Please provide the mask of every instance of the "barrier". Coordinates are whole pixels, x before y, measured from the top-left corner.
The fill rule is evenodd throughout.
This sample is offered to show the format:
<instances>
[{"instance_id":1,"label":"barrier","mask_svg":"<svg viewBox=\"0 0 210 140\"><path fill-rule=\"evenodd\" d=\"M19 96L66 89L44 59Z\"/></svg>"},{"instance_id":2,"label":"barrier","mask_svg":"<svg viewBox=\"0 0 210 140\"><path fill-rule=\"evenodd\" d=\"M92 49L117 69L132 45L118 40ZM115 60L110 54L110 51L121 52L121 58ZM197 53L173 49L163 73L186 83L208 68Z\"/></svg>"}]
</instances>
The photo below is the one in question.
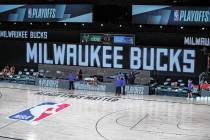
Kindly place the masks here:
<instances>
[{"instance_id":1,"label":"barrier","mask_svg":"<svg viewBox=\"0 0 210 140\"><path fill-rule=\"evenodd\" d=\"M100 83L96 85L91 85L86 83L82 81L77 81L74 83L75 89L80 90L94 91L107 92L115 92L115 87L114 83ZM69 84L68 80L56 79L55 79L40 78L36 79L35 85L44 87L61 88L67 89L69 88ZM148 95L149 93L149 86L137 85L126 85L125 88L126 94L131 94Z\"/></svg>"}]
</instances>

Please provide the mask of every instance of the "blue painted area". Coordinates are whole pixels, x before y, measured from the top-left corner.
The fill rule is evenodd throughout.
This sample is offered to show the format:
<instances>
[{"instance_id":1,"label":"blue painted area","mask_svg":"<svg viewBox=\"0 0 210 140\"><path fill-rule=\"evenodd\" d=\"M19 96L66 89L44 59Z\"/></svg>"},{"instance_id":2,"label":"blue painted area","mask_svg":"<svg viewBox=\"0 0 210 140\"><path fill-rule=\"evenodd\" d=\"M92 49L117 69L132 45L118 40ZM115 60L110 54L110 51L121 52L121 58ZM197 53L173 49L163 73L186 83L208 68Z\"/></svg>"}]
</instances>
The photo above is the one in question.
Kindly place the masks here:
<instances>
[{"instance_id":1,"label":"blue painted area","mask_svg":"<svg viewBox=\"0 0 210 140\"><path fill-rule=\"evenodd\" d=\"M171 6L169 5L132 5L132 15L135 15L144 13L152 11L161 9L166 8Z\"/></svg>"},{"instance_id":2,"label":"blue painted area","mask_svg":"<svg viewBox=\"0 0 210 140\"><path fill-rule=\"evenodd\" d=\"M45 102L40 104L25 110L17 113L8 117L9 119L18 120L31 121L36 117L38 116L35 116L39 114L32 114L31 111L32 110L39 106L50 105L54 105L57 103L51 102Z\"/></svg>"},{"instance_id":3,"label":"blue painted area","mask_svg":"<svg viewBox=\"0 0 210 140\"><path fill-rule=\"evenodd\" d=\"M18 15L19 14L14 13L16 14L10 14L8 17L8 21L17 21Z\"/></svg>"},{"instance_id":4,"label":"blue painted area","mask_svg":"<svg viewBox=\"0 0 210 140\"><path fill-rule=\"evenodd\" d=\"M17 21L24 21L25 14L26 12L26 8L21 8L17 10L18 18L17 16Z\"/></svg>"},{"instance_id":5,"label":"blue painted area","mask_svg":"<svg viewBox=\"0 0 210 140\"><path fill-rule=\"evenodd\" d=\"M93 18L92 20L93 14L94 13L89 13L87 14L86 14L72 18L68 18L60 21L58 22L92 22Z\"/></svg>"},{"instance_id":6,"label":"blue painted area","mask_svg":"<svg viewBox=\"0 0 210 140\"><path fill-rule=\"evenodd\" d=\"M13 10L17 8L19 8L24 6L26 5L0 5L0 13L2 13L8 11Z\"/></svg>"},{"instance_id":7,"label":"blue painted area","mask_svg":"<svg viewBox=\"0 0 210 140\"><path fill-rule=\"evenodd\" d=\"M65 13L66 7L66 5L56 5L56 18L63 18Z\"/></svg>"}]
</instances>

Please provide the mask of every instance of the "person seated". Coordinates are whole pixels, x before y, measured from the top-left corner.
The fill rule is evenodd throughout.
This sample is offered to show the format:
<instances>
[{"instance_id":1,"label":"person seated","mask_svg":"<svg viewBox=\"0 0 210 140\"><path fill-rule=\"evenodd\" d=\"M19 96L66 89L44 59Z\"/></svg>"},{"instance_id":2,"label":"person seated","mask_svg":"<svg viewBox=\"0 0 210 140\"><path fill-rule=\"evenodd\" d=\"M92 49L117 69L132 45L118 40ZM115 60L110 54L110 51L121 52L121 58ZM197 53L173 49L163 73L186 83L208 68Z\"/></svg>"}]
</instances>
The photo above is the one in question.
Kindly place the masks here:
<instances>
[{"instance_id":1,"label":"person seated","mask_svg":"<svg viewBox=\"0 0 210 140\"><path fill-rule=\"evenodd\" d=\"M97 81L98 81L96 76L95 78L94 76L93 85L97 85Z\"/></svg>"},{"instance_id":2,"label":"person seated","mask_svg":"<svg viewBox=\"0 0 210 140\"><path fill-rule=\"evenodd\" d=\"M209 86L210 86L206 80L204 83L200 85L200 88L205 90L209 90Z\"/></svg>"},{"instance_id":3,"label":"person seated","mask_svg":"<svg viewBox=\"0 0 210 140\"><path fill-rule=\"evenodd\" d=\"M9 66L8 65L4 67L2 75L3 79L6 79L9 72Z\"/></svg>"},{"instance_id":4,"label":"person seated","mask_svg":"<svg viewBox=\"0 0 210 140\"><path fill-rule=\"evenodd\" d=\"M171 84L172 88L177 89L179 88L178 82L173 82L172 86Z\"/></svg>"},{"instance_id":5,"label":"person seated","mask_svg":"<svg viewBox=\"0 0 210 140\"><path fill-rule=\"evenodd\" d=\"M10 69L10 75L12 75L12 77L15 73L15 69L14 64Z\"/></svg>"}]
</instances>

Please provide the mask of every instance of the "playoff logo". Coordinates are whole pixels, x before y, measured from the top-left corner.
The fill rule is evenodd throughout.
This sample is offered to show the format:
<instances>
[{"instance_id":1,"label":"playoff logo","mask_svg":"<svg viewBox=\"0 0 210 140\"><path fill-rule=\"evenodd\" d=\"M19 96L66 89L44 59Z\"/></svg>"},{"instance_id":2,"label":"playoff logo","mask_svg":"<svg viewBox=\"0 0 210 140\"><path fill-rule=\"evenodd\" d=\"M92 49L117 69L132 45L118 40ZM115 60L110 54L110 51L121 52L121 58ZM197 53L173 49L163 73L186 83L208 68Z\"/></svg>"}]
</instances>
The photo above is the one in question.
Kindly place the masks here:
<instances>
[{"instance_id":1,"label":"playoff logo","mask_svg":"<svg viewBox=\"0 0 210 140\"><path fill-rule=\"evenodd\" d=\"M29 8L28 11L28 18L32 18L32 8Z\"/></svg>"},{"instance_id":2,"label":"playoff logo","mask_svg":"<svg viewBox=\"0 0 210 140\"><path fill-rule=\"evenodd\" d=\"M174 21L179 21L179 10L174 10Z\"/></svg>"}]
</instances>

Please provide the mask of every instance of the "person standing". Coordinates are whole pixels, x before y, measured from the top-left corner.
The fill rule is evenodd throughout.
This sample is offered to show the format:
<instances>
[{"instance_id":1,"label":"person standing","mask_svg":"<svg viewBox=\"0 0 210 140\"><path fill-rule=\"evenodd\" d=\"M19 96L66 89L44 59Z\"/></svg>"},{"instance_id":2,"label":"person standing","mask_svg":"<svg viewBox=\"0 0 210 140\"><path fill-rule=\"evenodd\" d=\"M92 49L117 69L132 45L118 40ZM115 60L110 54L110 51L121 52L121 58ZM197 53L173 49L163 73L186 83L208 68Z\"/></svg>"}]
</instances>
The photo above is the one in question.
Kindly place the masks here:
<instances>
[{"instance_id":1,"label":"person standing","mask_svg":"<svg viewBox=\"0 0 210 140\"><path fill-rule=\"evenodd\" d=\"M74 90L74 82L76 79L75 75L73 74L69 74L68 78L69 82L69 90Z\"/></svg>"},{"instance_id":2,"label":"person standing","mask_svg":"<svg viewBox=\"0 0 210 140\"><path fill-rule=\"evenodd\" d=\"M188 98L193 98L192 93L193 88L193 84L191 80L188 80Z\"/></svg>"},{"instance_id":3,"label":"person standing","mask_svg":"<svg viewBox=\"0 0 210 140\"><path fill-rule=\"evenodd\" d=\"M82 81L83 77L83 75L82 77L83 73L81 69L80 68L78 75L78 80L81 81Z\"/></svg>"},{"instance_id":4,"label":"person standing","mask_svg":"<svg viewBox=\"0 0 210 140\"><path fill-rule=\"evenodd\" d=\"M115 82L116 90L115 94L116 96L120 96L121 92L122 80L121 81L120 77L117 77L116 81Z\"/></svg>"},{"instance_id":5,"label":"person standing","mask_svg":"<svg viewBox=\"0 0 210 140\"><path fill-rule=\"evenodd\" d=\"M126 81L124 77L121 78L122 84L122 95L125 95L125 89Z\"/></svg>"}]
</instances>

